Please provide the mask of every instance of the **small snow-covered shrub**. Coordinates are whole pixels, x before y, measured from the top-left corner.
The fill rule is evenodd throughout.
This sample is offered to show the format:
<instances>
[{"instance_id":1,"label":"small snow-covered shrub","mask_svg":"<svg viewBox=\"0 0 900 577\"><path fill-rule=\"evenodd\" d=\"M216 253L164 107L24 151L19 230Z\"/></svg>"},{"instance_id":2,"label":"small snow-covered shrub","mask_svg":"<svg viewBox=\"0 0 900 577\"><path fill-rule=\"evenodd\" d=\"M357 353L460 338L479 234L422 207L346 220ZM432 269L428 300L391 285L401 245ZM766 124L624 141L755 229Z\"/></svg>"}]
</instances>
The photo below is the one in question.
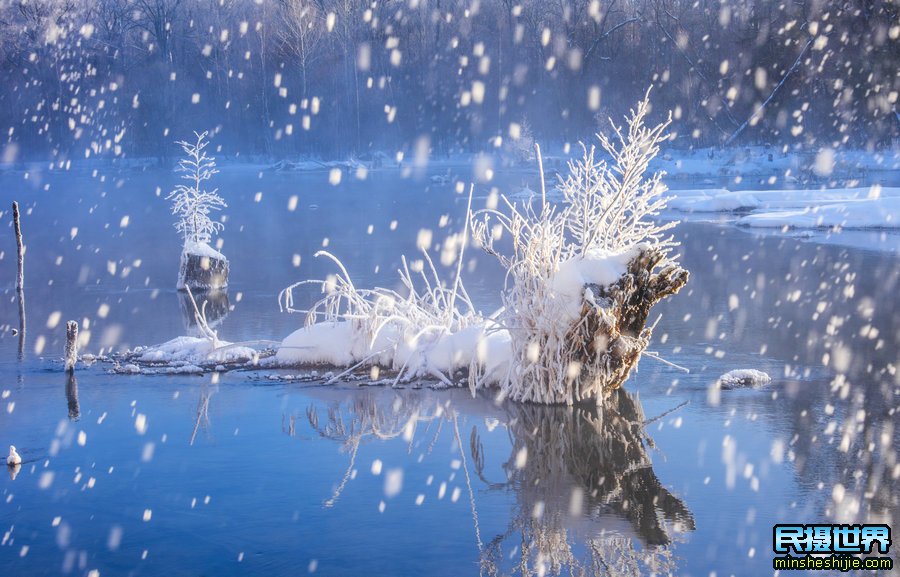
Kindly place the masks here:
<instances>
[{"instance_id":1,"label":"small snow-covered shrub","mask_svg":"<svg viewBox=\"0 0 900 577\"><path fill-rule=\"evenodd\" d=\"M505 150L519 163L529 163L534 161L535 157L535 142L530 125L526 119L523 119L521 123L510 125L509 138L506 142Z\"/></svg>"},{"instance_id":2,"label":"small snow-covered shrub","mask_svg":"<svg viewBox=\"0 0 900 577\"><path fill-rule=\"evenodd\" d=\"M180 219L174 226L182 236L186 247L192 243L210 244L213 236L224 228L223 223L212 220L211 216L212 212L228 206L218 194L218 188L208 191L203 188L205 181L210 180L217 172L215 158L208 156L205 150L209 143L206 139L208 132L199 133L195 132L196 142L178 141L186 156L179 161L177 172L183 173L181 178L188 183L179 183L167 197L172 203L172 213Z\"/></svg>"},{"instance_id":3,"label":"small snow-covered shrub","mask_svg":"<svg viewBox=\"0 0 900 577\"><path fill-rule=\"evenodd\" d=\"M564 200L560 206L548 204L543 186L540 205L530 202L519 206L503 198L506 210L486 209L469 214L476 243L496 257L507 270L512 282L502 295L505 310L497 321L509 330L512 348L511 370L499 386L515 400L571 404L591 399L596 400L622 384L648 343L652 328L645 327L650 307L660 299L679 290L687 280L687 273L669 256L673 241L666 233L675 223L659 223L654 219L665 205L663 172L645 176L650 161L657 153L669 120L652 128L644 125L649 106L649 94L626 119L627 130L614 125L615 139L598 134L602 149L612 158L612 164L598 158L595 147L583 146L583 158L569 162L569 174L557 184ZM512 251L501 250L498 240L508 236Z\"/></svg>"},{"instance_id":4,"label":"small snow-covered shrub","mask_svg":"<svg viewBox=\"0 0 900 577\"><path fill-rule=\"evenodd\" d=\"M213 237L225 227L222 223L211 218L212 213L228 206L218 193L218 189L206 190L203 184L218 173L214 157L208 156L205 150L209 143L206 139L208 132L199 133L195 132L196 142L178 141L186 156L179 161L177 172L182 173L182 180L166 198L172 202L172 213L178 217L175 227L182 237L184 243L177 289L183 289L187 286L201 290L227 287L228 261L222 254L210 246Z\"/></svg>"}]
</instances>

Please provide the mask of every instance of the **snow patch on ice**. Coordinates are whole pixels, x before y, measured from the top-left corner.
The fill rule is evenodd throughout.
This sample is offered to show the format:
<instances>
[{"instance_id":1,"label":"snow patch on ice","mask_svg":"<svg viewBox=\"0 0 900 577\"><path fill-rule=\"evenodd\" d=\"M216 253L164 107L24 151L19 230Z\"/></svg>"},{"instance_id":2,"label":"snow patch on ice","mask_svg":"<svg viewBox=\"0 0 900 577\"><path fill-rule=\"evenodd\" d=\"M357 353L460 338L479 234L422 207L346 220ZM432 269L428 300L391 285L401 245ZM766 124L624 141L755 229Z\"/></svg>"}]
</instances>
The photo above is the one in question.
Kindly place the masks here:
<instances>
[{"instance_id":1,"label":"snow patch on ice","mask_svg":"<svg viewBox=\"0 0 900 577\"><path fill-rule=\"evenodd\" d=\"M738 225L761 228L807 228L880 229L900 229L900 197L850 200L809 207L798 210L776 210L755 212L740 219Z\"/></svg>"},{"instance_id":2,"label":"snow patch on ice","mask_svg":"<svg viewBox=\"0 0 900 577\"><path fill-rule=\"evenodd\" d=\"M729 389L743 387L760 387L772 381L769 375L762 371L754 369L740 369L729 371L718 378L718 385L724 389Z\"/></svg>"},{"instance_id":3,"label":"snow patch on ice","mask_svg":"<svg viewBox=\"0 0 900 577\"><path fill-rule=\"evenodd\" d=\"M731 212L743 209L752 210L750 214L740 218L737 223L743 226L762 228L832 228L855 229L900 229L900 188L875 185L870 187L812 190L730 191L726 189L692 190L673 191L674 197L669 200L668 207L683 212Z\"/></svg>"}]
</instances>

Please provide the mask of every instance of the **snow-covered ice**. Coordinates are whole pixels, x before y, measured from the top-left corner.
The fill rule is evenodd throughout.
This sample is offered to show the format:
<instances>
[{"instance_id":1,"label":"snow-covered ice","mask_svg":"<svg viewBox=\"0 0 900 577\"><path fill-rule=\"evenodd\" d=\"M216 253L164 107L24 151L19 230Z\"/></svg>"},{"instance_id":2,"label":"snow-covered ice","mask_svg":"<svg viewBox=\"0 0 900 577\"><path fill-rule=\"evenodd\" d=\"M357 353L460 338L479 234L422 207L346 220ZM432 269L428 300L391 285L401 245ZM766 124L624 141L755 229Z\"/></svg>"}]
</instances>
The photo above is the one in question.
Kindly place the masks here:
<instances>
[{"instance_id":1,"label":"snow-covered ice","mask_svg":"<svg viewBox=\"0 0 900 577\"><path fill-rule=\"evenodd\" d=\"M717 384L724 389L729 389L743 387L758 387L768 383L772 380L769 375L762 371L754 369L736 369L728 372L719 377Z\"/></svg>"},{"instance_id":2,"label":"snow-covered ice","mask_svg":"<svg viewBox=\"0 0 900 577\"><path fill-rule=\"evenodd\" d=\"M732 191L725 189L693 190L680 190L671 192L676 196L669 201L668 206L681 212L730 212L745 209L751 212L736 221L740 225L753 227L776 228L789 227L793 228L900 229L900 188L875 185L868 187L827 189L823 190L792 190L788 189L757 191Z\"/></svg>"},{"instance_id":3,"label":"snow-covered ice","mask_svg":"<svg viewBox=\"0 0 900 577\"><path fill-rule=\"evenodd\" d=\"M794 210L771 210L757 211L740 219L737 223L744 226L763 228L819 228L868 229L872 228L885 229L900 229L900 198L896 197L852 200L830 203Z\"/></svg>"},{"instance_id":4,"label":"snow-covered ice","mask_svg":"<svg viewBox=\"0 0 900 577\"><path fill-rule=\"evenodd\" d=\"M678 190L670 193L676 195L668 200L667 206L672 209L684 212L721 212L736 211L741 209L754 208L760 206L761 202L754 192L732 191L721 189Z\"/></svg>"}]
</instances>

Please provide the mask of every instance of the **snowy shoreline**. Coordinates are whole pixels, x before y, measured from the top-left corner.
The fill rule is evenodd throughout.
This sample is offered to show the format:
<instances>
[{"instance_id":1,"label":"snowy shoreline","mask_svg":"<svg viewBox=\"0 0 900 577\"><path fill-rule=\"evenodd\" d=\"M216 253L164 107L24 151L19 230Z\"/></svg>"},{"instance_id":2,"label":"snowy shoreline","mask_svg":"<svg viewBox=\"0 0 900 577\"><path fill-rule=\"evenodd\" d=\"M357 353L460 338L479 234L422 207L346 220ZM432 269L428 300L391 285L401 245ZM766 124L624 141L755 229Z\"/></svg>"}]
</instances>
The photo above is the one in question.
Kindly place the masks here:
<instances>
[{"instance_id":1,"label":"snowy shoreline","mask_svg":"<svg viewBox=\"0 0 900 577\"><path fill-rule=\"evenodd\" d=\"M736 224L743 227L783 229L858 230L900 230L900 187L883 187L876 184L869 187L808 190L731 191L726 189L690 190L670 191L669 209L688 214L707 213L731 213L737 215Z\"/></svg>"},{"instance_id":2,"label":"snowy shoreline","mask_svg":"<svg viewBox=\"0 0 900 577\"><path fill-rule=\"evenodd\" d=\"M900 172L900 149L893 148L871 151L859 149L837 150L795 150L785 151L762 145L726 148L669 149L651 162L650 169L667 171L666 180L678 180L702 177L719 178L773 177L781 183L824 182L831 180L863 180L870 173ZM429 172L455 167L470 167L479 172L479 166L489 166L492 170L537 171L536 161L520 162L499 150L487 150L444 154L431 153L427 158L414 157L411 152L378 150L343 158L324 158L310 155L294 156L219 156L218 165L221 170L248 169L286 173L327 172L335 169L354 171L362 167L367 170L414 169ZM49 160L31 160L14 163L0 163L0 174L14 171L120 169L125 170L149 170L170 168L171 161L155 157L124 157L116 158ZM557 143L544 147L544 169L549 174L565 170L567 161L580 155L582 149L576 142L565 145Z\"/></svg>"}]
</instances>

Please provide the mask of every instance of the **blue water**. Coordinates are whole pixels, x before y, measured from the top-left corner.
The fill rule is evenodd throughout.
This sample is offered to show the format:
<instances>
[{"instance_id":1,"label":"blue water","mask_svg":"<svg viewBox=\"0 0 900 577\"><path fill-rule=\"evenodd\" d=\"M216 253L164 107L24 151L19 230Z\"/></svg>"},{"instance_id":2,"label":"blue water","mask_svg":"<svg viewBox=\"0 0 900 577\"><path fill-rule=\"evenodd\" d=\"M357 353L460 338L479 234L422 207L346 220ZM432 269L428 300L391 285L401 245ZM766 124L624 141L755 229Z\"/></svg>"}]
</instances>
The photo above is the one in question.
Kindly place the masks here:
<instances>
[{"instance_id":1,"label":"blue water","mask_svg":"<svg viewBox=\"0 0 900 577\"><path fill-rule=\"evenodd\" d=\"M653 309L663 315L650 348L691 371L689 375L647 357L611 404L598 410L521 406L462 391L275 382L262 373L231 372L214 383L210 377L108 375L109 365L81 366L69 383L60 363L65 320L76 318L91 335L84 353L162 342L191 330L174 287L179 247L163 198L174 180L168 172L97 172L1 175L0 316L0 446L15 444L26 461L15 477L0 476L0 574L11 575L302 575L610 574L615 566L620 574L771 575L773 523L892 521L898 512L897 451L898 262L889 237L871 232L860 249L776 235L757 236L717 223L684 223L677 229L683 265L693 274L686 290ZM383 171L332 188L325 173L289 174L227 168L217 179L229 207L222 251L231 259L231 285L217 325L220 337L232 341L284 338L303 319L279 313L275 295L290 282L332 274L332 265L312 255L324 246L343 260L357 284L394 286L401 253L414 254L419 228L433 229L436 242L461 228L466 199L447 186ZM24 207L27 327L23 360L17 358L14 243L6 208L14 198ZM472 251L466 263L468 291L485 311L496 307L504 276L490 258ZM710 384L735 367L765 369L774 379L766 388L709 393ZM499 175L498 188L520 186L522 174ZM838 482L846 491L840 503L831 496ZM295 212L287 209L290 196L299 196ZM313 288L298 299L315 299Z\"/></svg>"}]
</instances>

